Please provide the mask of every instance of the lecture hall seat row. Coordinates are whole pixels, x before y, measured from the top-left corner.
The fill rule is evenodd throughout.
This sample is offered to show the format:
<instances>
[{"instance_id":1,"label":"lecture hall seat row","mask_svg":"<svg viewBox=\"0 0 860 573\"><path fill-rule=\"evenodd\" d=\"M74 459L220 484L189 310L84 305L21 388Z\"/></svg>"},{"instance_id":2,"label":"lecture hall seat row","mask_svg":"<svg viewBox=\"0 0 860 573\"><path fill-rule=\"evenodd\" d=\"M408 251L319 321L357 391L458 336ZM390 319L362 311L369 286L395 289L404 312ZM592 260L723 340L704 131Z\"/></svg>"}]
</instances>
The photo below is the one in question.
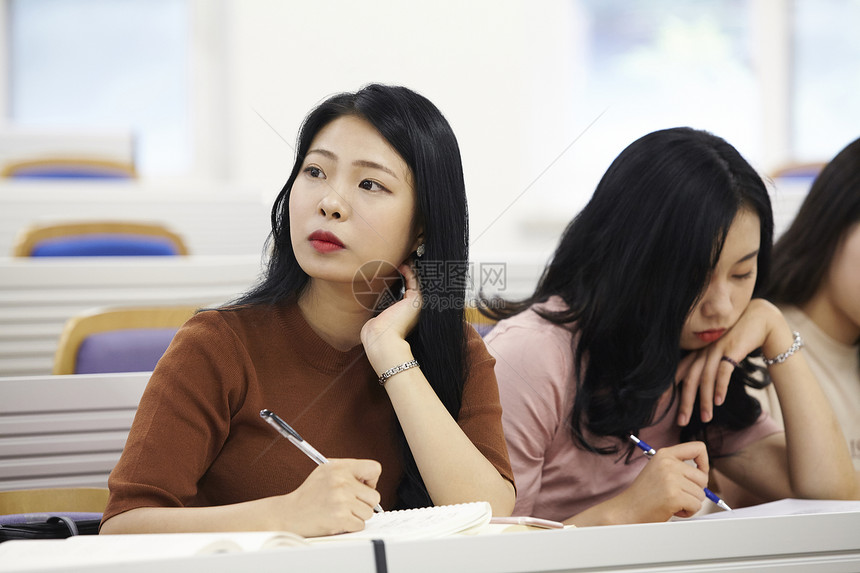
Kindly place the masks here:
<instances>
[{"instance_id":1,"label":"lecture hall seat row","mask_svg":"<svg viewBox=\"0 0 860 573\"><path fill-rule=\"evenodd\" d=\"M227 302L245 291L259 277L262 267L261 255L211 257L194 255L185 257L37 258L0 258L0 376L40 375L52 373L60 336L68 320L98 307L210 306Z\"/></svg>"}]
</instances>

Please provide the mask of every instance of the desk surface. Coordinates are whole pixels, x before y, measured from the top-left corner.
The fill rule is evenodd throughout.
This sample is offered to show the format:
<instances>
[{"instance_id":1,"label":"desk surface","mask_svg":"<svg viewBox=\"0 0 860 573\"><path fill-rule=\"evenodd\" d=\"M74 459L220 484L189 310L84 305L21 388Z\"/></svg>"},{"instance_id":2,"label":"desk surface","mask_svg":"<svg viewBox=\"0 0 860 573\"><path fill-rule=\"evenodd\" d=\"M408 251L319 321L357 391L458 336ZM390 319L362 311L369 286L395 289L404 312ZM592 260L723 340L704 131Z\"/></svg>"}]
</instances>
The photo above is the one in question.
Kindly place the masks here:
<instances>
[{"instance_id":1,"label":"desk surface","mask_svg":"<svg viewBox=\"0 0 860 573\"><path fill-rule=\"evenodd\" d=\"M776 516L601 527L454 537L385 543L387 569L377 567L371 542L348 542L256 552L205 556L62 569L71 572L150 572L156 567L160 573L185 572L191 570L215 573L234 571L335 571L409 573L555 572L614 571L641 572L664 571L754 571L758 573L773 571L860 572L860 511L839 513ZM7 564L0 564L0 571L12 571Z\"/></svg>"}]
</instances>

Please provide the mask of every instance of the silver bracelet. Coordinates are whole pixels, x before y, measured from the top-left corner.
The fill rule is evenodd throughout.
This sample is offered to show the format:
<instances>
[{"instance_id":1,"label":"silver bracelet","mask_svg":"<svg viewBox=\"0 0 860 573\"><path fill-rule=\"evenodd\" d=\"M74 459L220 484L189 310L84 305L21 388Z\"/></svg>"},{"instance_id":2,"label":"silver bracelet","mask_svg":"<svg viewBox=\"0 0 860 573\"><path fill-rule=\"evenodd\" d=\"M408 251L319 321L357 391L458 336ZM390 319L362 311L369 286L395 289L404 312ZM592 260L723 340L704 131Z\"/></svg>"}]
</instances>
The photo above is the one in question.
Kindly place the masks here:
<instances>
[{"instance_id":1,"label":"silver bracelet","mask_svg":"<svg viewBox=\"0 0 860 573\"><path fill-rule=\"evenodd\" d=\"M381 386L384 386L387 380L393 376L399 373L412 368L419 366L418 360L412 360L391 368L383 372L378 381Z\"/></svg>"},{"instance_id":2,"label":"silver bracelet","mask_svg":"<svg viewBox=\"0 0 860 573\"><path fill-rule=\"evenodd\" d=\"M794 339L792 344L787 351L771 359L764 358L764 362L766 366L771 366L777 364L781 364L801 348L804 344L798 331L793 332Z\"/></svg>"}]
</instances>

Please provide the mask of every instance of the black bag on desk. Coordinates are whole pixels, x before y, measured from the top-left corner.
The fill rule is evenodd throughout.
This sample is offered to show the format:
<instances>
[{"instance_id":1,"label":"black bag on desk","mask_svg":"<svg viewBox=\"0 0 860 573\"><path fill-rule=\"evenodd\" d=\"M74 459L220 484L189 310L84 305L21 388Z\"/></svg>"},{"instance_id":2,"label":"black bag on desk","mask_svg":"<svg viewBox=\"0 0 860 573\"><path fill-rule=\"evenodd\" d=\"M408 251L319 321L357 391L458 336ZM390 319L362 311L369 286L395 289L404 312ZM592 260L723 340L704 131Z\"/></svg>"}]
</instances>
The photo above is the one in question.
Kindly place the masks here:
<instances>
[{"instance_id":1,"label":"black bag on desk","mask_svg":"<svg viewBox=\"0 0 860 573\"><path fill-rule=\"evenodd\" d=\"M16 539L63 539L75 535L93 535L98 534L100 519L96 518L77 518L61 515L55 515L42 520L36 520L20 523L0 524L0 542Z\"/></svg>"}]
</instances>

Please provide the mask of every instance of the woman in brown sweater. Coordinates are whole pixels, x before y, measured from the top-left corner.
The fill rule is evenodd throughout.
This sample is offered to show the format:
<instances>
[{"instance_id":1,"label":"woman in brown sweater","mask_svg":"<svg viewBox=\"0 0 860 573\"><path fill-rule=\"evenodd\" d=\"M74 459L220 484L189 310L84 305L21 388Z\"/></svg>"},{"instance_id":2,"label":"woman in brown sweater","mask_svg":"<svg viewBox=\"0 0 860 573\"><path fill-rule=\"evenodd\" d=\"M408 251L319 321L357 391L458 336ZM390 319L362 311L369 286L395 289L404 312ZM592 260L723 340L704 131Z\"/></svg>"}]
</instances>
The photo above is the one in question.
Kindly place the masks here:
<instances>
[{"instance_id":1,"label":"woman in brown sweater","mask_svg":"<svg viewBox=\"0 0 860 573\"><path fill-rule=\"evenodd\" d=\"M373 85L329 98L308 115L299 134L295 165L273 207L269 265L260 283L235 303L199 313L182 327L156 368L142 399L121 460L110 476L111 497L102 522L102 533L238 530L285 530L309 536L360 530L378 502L386 509L487 500L497 515L509 515L516 497L500 419L501 411L492 360L478 334L464 322L468 232L465 188L457 141L446 120L431 102L407 88ZM318 466L272 430L260 416L262 408L278 414L331 461Z\"/></svg>"}]
</instances>

